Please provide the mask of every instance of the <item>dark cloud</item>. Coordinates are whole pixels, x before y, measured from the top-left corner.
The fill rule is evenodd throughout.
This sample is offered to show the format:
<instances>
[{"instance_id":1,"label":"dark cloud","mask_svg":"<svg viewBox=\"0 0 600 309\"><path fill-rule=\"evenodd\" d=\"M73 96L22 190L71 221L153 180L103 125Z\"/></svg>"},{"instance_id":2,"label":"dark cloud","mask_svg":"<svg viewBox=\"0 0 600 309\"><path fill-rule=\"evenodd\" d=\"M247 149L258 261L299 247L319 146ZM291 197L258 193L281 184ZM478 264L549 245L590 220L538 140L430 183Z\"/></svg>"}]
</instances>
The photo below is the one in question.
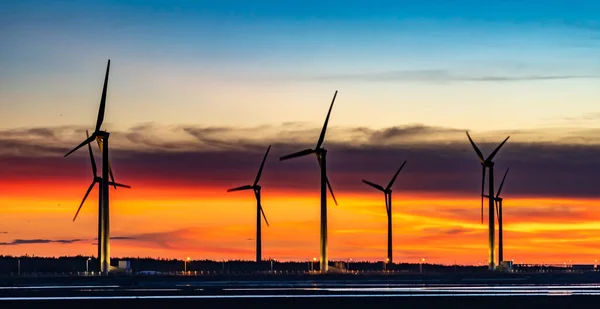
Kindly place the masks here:
<instances>
[{"instance_id":1,"label":"dark cloud","mask_svg":"<svg viewBox=\"0 0 600 309\"><path fill-rule=\"evenodd\" d=\"M0 231L0 234L8 234L8 232L4 231Z\"/></svg>"},{"instance_id":2,"label":"dark cloud","mask_svg":"<svg viewBox=\"0 0 600 309\"><path fill-rule=\"evenodd\" d=\"M261 181L266 191L279 189L292 190L317 190L319 176L317 160L312 156L279 162L280 156L314 146L312 141L316 136L301 138L282 137L278 140L266 133L270 127L252 128L251 132L264 132L263 137L243 138L248 130L228 128L177 128L175 132L181 132L193 140L163 141L144 130L159 130L150 126L137 128L138 136L123 138L128 133L113 132L116 141L111 151L115 178L138 189L159 184L167 186L189 186L226 188L245 184L254 179L267 145L273 144ZM376 130L357 128L342 130L328 138L324 145L328 148L328 171L334 191L341 192L371 190L359 181L364 178L379 183L387 183L403 161L408 161L394 187L397 193L408 191L436 192L442 194L466 194L477 196L480 186L480 165L475 154L462 130L418 125L412 125ZM557 197L599 197L600 193L595 185L600 179L600 146L596 144L575 144L566 138L560 143L530 142L531 138L520 138L522 132L514 130L513 135L496 157L497 182L507 167L512 168L504 188L505 198L514 195ZM6 150L0 162L3 171L0 175L0 181L82 179L82 188L86 186L90 173L89 159L83 150L68 158L62 158L68 147L61 148L51 144L34 144L28 139L2 139L0 131L0 149ZM481 135L472 136L486 155L497 146L506 132L500 132L493 143L481 142ZM77 141L68 141L75 146ZM204 147L201 143L213 145Z\"/></svg>"}]
</instances>

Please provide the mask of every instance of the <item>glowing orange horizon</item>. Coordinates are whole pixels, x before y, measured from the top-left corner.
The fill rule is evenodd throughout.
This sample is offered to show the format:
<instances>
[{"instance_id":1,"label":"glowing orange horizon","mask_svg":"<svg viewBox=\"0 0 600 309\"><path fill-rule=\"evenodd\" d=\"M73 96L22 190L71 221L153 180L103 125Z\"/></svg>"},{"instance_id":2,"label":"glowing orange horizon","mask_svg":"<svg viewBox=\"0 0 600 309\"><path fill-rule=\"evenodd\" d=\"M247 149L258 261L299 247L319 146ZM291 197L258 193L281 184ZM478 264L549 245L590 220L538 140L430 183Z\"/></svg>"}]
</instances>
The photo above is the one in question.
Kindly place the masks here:
<instances>
[{"instance_id":1,"label":"glowing orange horizon","mask_svg":"<svg viewBox=\"0 0 600 309\"><path fill-rule=\"evenodd\" d=\"M133 189L111 190L111 234L116 237L134 237L129 240L114 240L111 245L112 256L142 256L174 258L191 257L195 259L254 259L255 213L254 196L248 192L227 193L224 187L158 187L150 185L135 185ZM40 256L75 255L96 255L95 243L97 218L97 191L91 193L75 224L71 220L90 181L74 180L50 182L43 180L3 184L0 213L3 219L0 237L0 254L10 255L33 254ZM480 222L480 200L475 196L439 194L434 192L399 192L394 197L394 262L417 262L424 258L430 263L469 264L487 263L487 225ZM600 199L556 199L506 196L504 205L505 257L520 262L562 263L568 261L588 263L597 259L593 245L600 239L600 213L593 208ZM383 261L386 255L386 217L383 196L375 192L337 192L339 207L330 202L329 213L330 260L360 260ZM309 260L318 255L319 192L280 190L270 190L263 197L263 206L271 226L263 228L263 257L281 260ZM45 243L10 245L16 239L68 240L81 239L72 243Z\"/></svg>"}]
</instances>

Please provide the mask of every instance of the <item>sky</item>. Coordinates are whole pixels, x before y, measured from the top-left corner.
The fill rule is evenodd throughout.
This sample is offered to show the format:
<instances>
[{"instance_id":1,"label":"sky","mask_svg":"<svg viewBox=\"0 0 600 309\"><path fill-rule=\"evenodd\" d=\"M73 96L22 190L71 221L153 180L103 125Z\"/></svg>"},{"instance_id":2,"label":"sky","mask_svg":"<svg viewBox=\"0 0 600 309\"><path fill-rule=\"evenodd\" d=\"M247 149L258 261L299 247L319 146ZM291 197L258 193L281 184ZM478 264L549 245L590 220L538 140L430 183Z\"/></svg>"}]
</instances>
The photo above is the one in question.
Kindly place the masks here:
<instances>
[{"instance_id":1,"label":"sky","mask_svg":"<svg viewBox=\"0 0 600 309\"><path fill-rule=\"evenodd\" d=\"M71 220L92 177L86 149L62 158L94 128L107 59L112 60L104 128L111 132L111 159L116 179L133 187L111 191L111 255L205 259L254 259L255 201L251 192L226 193L228 188L252 183L268 144L272 146L261 181L263 188L263 206L271 226L263 228L263 256L283 260L309 260L319 255L319 169L313 157L280 162L277 157L315 145L334 92L339 90L327 131L328 174L340 205L336 207L329 198L329 258L382 261L386 254L386 216L383 195L360 182L363 178L385 186L402 162L408 161L394 186L394 261L475 264L487 262L487 224L480 224L480 164L464 133L467 129L486 155L507 136L511 136L496 158L496 183L510 166L504 189L505 258L527 263L591 263L599 257L600 221L599 201L600 110L595 104L600 94L600 22L598 1L464 1L259 1L20 1L0 3L0 200L0 254L52 256L96 253L97 191L93 191L76 222ZM101 154L93 144L98 166Z\"/></svg>"}]
</instances>

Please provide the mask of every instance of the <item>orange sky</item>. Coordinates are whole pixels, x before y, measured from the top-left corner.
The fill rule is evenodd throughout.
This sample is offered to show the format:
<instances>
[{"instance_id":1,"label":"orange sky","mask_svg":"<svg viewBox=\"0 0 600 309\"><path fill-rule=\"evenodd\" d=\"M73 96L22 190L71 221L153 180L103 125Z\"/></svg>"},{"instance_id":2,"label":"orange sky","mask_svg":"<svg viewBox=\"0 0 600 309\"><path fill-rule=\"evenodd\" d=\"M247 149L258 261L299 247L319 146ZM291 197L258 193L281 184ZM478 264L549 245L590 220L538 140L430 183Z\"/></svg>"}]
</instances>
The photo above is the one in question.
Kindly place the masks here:
<instances>
[{"instance_id":1,"label":"orange sky","mask_svg":"<svg viewBox=\"0 0 600 309\"><path fill-rule=\"evenodd\" d=\"M111 244L112 256L141 256L179 258L187 256L197 259L254 259L255 217L254 197L251 192L224 193L226 188L176 188L155 186L111 191L111 208L112 236L132 236L132 240L114 240ZM95 255L97 195L92 192L76 223L70 222L88 182L40 181L34 182L3 183L0 197L2 222L0 240L6 243L16 239L81 240L70 244L50 243L0 246L0 254L71 255ZM396 262L415 262L423 258L433 263L487 264L487 224L480 224L479 202L477 198L404 192L398 192L394 197L394 257ZM590 263L597 259L600 224L600 214L595 209L598 199L548 199L511 197L504 200L505 258L525 263L541 262L550 263ZM329 259L382 260L386 257L386 221L383 196L376 191L357 194L338 191L339 207L329 201ZM263 189L263 206L271 226L263 228L263 256L283 260L305 260L318 257L319 231L318 194L310 192L275 192Z\"/></svg>"}]
</instances>

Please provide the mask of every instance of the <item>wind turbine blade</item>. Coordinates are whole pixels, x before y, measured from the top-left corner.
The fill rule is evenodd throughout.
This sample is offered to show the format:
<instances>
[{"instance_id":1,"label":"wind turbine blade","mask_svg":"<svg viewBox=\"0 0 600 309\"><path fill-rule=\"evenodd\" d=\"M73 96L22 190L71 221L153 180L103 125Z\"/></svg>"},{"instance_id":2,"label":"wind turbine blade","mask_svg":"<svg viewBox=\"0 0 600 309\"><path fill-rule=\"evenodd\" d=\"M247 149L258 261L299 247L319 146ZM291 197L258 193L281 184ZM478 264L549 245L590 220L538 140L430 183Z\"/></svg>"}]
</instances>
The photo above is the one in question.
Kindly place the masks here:
<instances>
[{"instance_id":1,"label":"wind turbine blade","mask_svg":"<svg viewBox=\"0 0 600 309\"><path fill-rule=\"evenodd\" d=\"M326 183L332 197L332 199L333 199L336 206L338 205L338 203L336 199L333 191L329 181L328 177L326 177Z\"/></svg>"},{"instance_id":2,"label":"wind turbine blade","mask_svg":"<svg viewBox=\"0 0 600 309\"><path fill-rule=\"evenodd\" d=\"M362 182L370 186L374 187L374 188L383 192L386 190L381 186L364 179L363 178Z\"/></svg>"},{"instance_id":3,"label":"wind turbine blade","mask_svg":"<svg viewBox=\"0 0 600 309\"><path fill-rule=\"evenodd\" d=\"M111 166L110 161L108 161L108 164L109 174L112 182L115 183L114 178L114 177ZM115 190L117 187L115 184L114 186Z\"/></svg>"},{"instance_id":4,"label":"wind turbine blade","mask_svg":"<svg viewBox=\"0 0 600 309\"><path fill-rule=\"evenodd\" d=\"M93 133L92 136L87 139L79 145L72 150L63 156L65 157L69 156L69 155L87 144L88 144L94 140L95 136Z\"/></svg>"},{"instance_id":5,"label":"wind turbine blade","mask_svg":"<svg viewBox=\"0 0 600 309\"><path fill-rule=\"evenodd\" d=\"M482 178L481 197L481 221L483 224L483 217L484 207L483 209L484 201L484 193L485 181L486 169L485 165L482 164Z\"/></svg>"},{"instance_id":6,"label":"wind turbine blade","mask_svg":"<svg viewBox=\"0 0 600 309\"><path fill-rule=\"evenodd\" d=\"M327 175L325 175L326 180L326 184L328 188L336 206L338 205L338 204L331 186ZM320 158L321 157L317 156L317 160L320 168L321 166L322 168L322 163Z\"/></svg>"},{"instance_id":7,"label":"wind turbine blade","mask_svg":"<svg viewBox=\"0 0 600 309\"><path fill-rule=\"evenodd\" d=\"M467 130L466 133L471 144L481 161L482 164L486 162L485 161L483 155L479 149L473 141L470 136Z\"/></svg>"},{"instance_id":8,"label":"wind turbine blade","mask_svg":"<svg viewBox=\"0 0 600 309\"><path fill-rule=\"evenodd\" d=\"M91 143L89 143L87 144L91 162L92 170L94 177L98 176L97 175L97 169L91 146ZM86 135L88 140L90 137L88 131L89 130L86 130Z\"/></svg>"},{"instance_id":9,"label":"wind turbine blade","mask_svg":"<svg viewBox=\"0 0 600 309\"><path fill-rule=\"evenodd\" d=\"M259 170L257 176L255 180L254 185L257 185L260 179L264 165L271 147L271 145L270 144L265 154Z\"/></svg>"},{"instance_id":10,"label":"wind turbine blade","mask_svg":"<svg viewBox=\"0 0 600 309\"><path fill-rule=\"evenodd\" d=\"M499 206L499 201L495 199L496 217L497 215L498 224L500 224Z\"/></svg>"},{"instance_id":11,"label":"wind turbine blade","mask_svg":"<svg viewBox=\"0 0 600 309\"><path fill-rule=\"evenodd\" d=\"M509 135L494 151L490 154L486 160L487 161L491 161L493 159L500 149L506 142L510 137Z\"/></svg>"},{"instance_id":12,"label":"wind turbine blade","mask_svg":"<svg viewBox=\"0 0 600 309\"><path fill-rule=\"evenodd\" d=\"M109 182L109 185L117 187L130 188L131 188L131 186L123 184L111 182Z\"/></svg>"},{"instance_id":13,"label":"wind turbine blade","mask_svg":"<svg viewBox=\"0 0 600 309\"><path fill-rule=\"evenodd\" d=\"M406 163L406 161L404 161L404 162L398 170L386 188L386 190L392 189L391 188L397 177L399 173L402 169Z\"/></svg>"},{"instance_id":14,"label":"wind turbine blade","mask_svg":"<svg viewBox=\"0 0 600 309\"><path fill-rule=\"evenodd\" d=\"M316 149L320 148L321 146L324 141L326 131L328 123L332 109L334 103L337 95L338 91L336 90L333 97L332 101L325 120L324 125L321 132L318 142L315 148Z\"/></svg>"},{"instance_id":15,"label":"wind turbine blade","mask_svg":"<svg viewBox=\"0 0 600 309\"><path fill-rule=\"evenodd\" d=\"M93 181L89 187L77 211L73 219L73 223L75 221L83 205L89 194L93 188L96 182L97 181Z\"/></svg>"},{"instance_id":16,"label":"wind turbine blade","mask_svg":"<svg viewBox=\"0 0 600 309\"><path fill-rule=\"evenodd\" d=\"M108 168L111 182L115 183L114 177L111 166L110 159L108 159ZM96 140L101 153L103 154L103 142L101 138L100 137L96 137ZM115 189L118 187L114 186Z\"/></svg>"},{"instance_id":17,"label":"wind turbine blade","mask_svg":"<svg viewBox=\"0 0 600 309\"><path fill-rule=\"evenodd\" d=\"M280 161L282 161L297 157L299 157L309 155L314 153L316 152L312 149L306 149L295 153L280 157Z\"/></svg>"},{"instance_id":18,"label":"wind turbine blade","mask_svg":"<svg viewBox=\"0 0 600 309\"><path fill-rule=\"evenodd\" d=\"M227 190L227 192L239 191L244 190L249 190L253 189L253 186L251 185L246 185L244 186L238 187L230 189Z\"/></svg>"},{"instance_id":19,"label":"wind turbine blade","mask_svg":"<svg viewBox=\"0 0 600 309\"><path fill-rule=\"evenodd\" d=\"M501 192L503 187L503 185L509 170L509 169L508 167L504 175L498 191L496 197L497 198L499 198Z\"/></svg>"},{"instance_id":20,"label":"wind turbine blade","mask_svg":"<svg viewBox=\"0 0 600 309\"><path fill-rule=\"evenodd\" d=\"M263 217L268 227L269 225L269 224L263 209L261 204L260 206L260 210Z\"/></svg>"},{"instance_id":21,"label":"wind turbine blade","mask_svg":"<svg viewBox=\"0 0 600 309\"><path fill-rule=\"evenodd\" d=\"M106 72L103 89L100 104L95 131L95 132L100 131L101 126L104 118L105 110L106 98L108 82L109 73L110 65L110 58L108 61Z\"/></svg>"}]
</instances>

